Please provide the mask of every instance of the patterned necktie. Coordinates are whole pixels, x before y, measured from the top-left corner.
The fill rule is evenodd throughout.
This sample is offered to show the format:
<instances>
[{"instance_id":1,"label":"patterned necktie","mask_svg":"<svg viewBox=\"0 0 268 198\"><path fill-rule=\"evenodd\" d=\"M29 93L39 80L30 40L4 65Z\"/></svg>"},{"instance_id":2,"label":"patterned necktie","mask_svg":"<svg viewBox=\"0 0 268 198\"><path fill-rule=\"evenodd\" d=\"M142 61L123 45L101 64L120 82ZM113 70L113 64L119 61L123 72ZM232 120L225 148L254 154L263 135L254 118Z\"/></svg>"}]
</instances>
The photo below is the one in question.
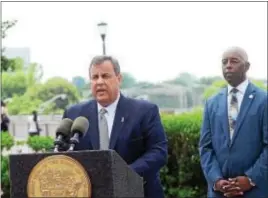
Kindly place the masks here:
<instances>
[{"instance_id":1,"label":"patterned necktie","mask_svg":"<svg viewBox=\"0 0 268 198\"><path fill-rule=\"evenodd\" d=\"M108 129L108 125L107 120L105 116L105 113L107 113L107 110L103 108L100 110L99 123L99 129L100 145L100 150L108 150L109 148L109 140Z\"/></svg>"},{"instance_id":2,"label":"patterned necktie","mask_svg":"<svg viewBox=\"0 0 268 198\"><path fill-rule=\"evenodd\" d=\"M230 134L230 138L232 139L235 128L236 123L238 114L238 105L237 94L238 90L235 88L233 88L230 93L231 93L231 97L229 109L228 115L229 113L229 124Z\"/></svg>"}]
</instances>

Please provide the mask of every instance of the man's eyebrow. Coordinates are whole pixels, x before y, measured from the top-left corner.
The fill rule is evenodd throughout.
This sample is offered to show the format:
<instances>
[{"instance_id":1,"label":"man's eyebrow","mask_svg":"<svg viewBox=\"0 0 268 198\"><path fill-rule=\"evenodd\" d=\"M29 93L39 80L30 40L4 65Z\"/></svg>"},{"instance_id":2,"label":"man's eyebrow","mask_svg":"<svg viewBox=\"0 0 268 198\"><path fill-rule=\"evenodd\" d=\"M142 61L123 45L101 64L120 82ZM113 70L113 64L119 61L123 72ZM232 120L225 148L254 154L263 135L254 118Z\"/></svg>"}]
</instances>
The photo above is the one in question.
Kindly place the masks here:
<instances>
[{"instance_id":1,"label":"man's eyebrow","mask_svg":"<svg viewBox=\"0 0 268 198\"><path fill-rule=\"evenodd\" d=\"M104 73L100 73L102 74L97 73L93 74L95 73L92 73L92 76L101 75L111 75L111 73L106 72Z\"/></svg>"},{"instance_id":2,"label":"man's eyebrow","mask_svg":"<svg viewBox=\"0 0 268 198\"><path fill-rule=\"evenodd\" d=\"M241 58L235 57L228 57L230 58L226 57L224 58L222 58L222 60L226 60L228 59L235 60L233 59L237 60L241 60Z\"/></svg>"},{"instance_id":3,"label":"man's eyebrow","mask_svg":"<svg viewBox=\"0 0 268 198\"><path fill-rule=\"evenodd\" d=\"M234 60L235 59L236 60L240 60L240 58L236 57L231 57L230 59Z\"/></svg>"}]
</instances>

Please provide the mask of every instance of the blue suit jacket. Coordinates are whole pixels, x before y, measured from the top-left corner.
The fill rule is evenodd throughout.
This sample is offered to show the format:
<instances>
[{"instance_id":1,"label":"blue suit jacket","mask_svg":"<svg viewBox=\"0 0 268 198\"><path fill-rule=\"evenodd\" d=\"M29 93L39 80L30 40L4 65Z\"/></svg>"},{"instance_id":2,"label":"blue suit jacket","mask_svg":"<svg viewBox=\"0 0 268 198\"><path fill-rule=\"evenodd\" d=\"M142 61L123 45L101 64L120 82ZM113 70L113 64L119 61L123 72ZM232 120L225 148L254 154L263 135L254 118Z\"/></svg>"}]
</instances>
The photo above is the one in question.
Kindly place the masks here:
<instances>
[{"instance_id":1,"label":"blue suit jacket","mask_svg":"<svg viewBox=\"0 0 268 198\"><path fill-rule=\"evenodd\" d=\"M109 148L116 151L130 166L137 173L144 179L144 189L146 198L165 198L160 180L159 173L160 168L164 166L167 162L167 139L160 119L158 107L157 106L146 101L132 99L124 97L122 93L117 106L113 127L111 135ZM93 100L85 103L75 105L65 111L63 118L69 118L73 120L79 116L84 116L89 120L90 126L85 136L76 147L76 150L99 150L99 134L98 125L97 102ZM121 122L122 117L124 117L124 122Z\"/></svg>"},{"instance_id":2,"label":"blue suit jacket","mask_svg":"<svg viewBox=\"0 0 268 198\"><path fill-rule=\"evenodd\" d=\"M244 194L244 198L268 198L268 131L267 124L268 120L267 111L267 93L250 83L249 84L245 93L237 120L237 122L232 141L230 141L227 106L227 88L223 89L220 93L208 100L205 106L204 113L204 117L200 140L200 149L201 165L208 184L208 197L223 197L222 193L216 192L213 191L213 186L216 181L221 178L227 179L239 176L248 176L257 185Z\"/></svg>"}]
</instances>

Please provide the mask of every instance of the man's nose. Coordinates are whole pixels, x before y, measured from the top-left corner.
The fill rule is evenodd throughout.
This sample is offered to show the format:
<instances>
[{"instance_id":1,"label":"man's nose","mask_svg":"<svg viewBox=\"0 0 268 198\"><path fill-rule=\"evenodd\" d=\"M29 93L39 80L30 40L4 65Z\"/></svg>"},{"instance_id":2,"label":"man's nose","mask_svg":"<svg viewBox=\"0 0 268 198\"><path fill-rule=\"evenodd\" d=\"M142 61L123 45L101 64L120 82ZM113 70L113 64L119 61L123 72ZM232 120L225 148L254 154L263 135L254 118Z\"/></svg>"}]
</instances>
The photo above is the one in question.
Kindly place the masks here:
<instances>
[{"instance_id":1,"label":"man's nose","mask_svg":"<svg viewBox=\"0 0 268 198\"><path fill-rule=\"evenodd\" d=\"M97 84L101 84L105 81L104 80L101 76L99 78L98 76L97 83Z\"/></svg>"},{"instance_id":2,"label":"man's nose","mask_svg":"<svg viewBox=\"0 0 268 198\"><path fill-rule=\"evenodd\" d=\"M228 70L231 70L232 68L231 60L230 62L229 60L226 64L225 68Z\"/></svg>"}]
</instances>

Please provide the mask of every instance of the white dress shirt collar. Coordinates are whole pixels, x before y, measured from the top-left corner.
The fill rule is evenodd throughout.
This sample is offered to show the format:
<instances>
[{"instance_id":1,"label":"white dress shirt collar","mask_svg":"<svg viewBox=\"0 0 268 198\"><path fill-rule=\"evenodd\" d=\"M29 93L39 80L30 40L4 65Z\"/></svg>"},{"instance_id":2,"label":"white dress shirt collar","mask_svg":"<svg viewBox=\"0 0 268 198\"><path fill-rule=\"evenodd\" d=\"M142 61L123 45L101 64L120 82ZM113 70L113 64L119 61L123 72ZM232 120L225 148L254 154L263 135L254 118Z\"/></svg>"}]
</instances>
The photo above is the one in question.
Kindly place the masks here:
<instances>
[{"instance_id":1,"label":"white dress shirt collar","mask_svg":"<svg viewBox=\"0 0 268 198\"><path fill-rule=\"evenodd\" d=\"M107 114L110 115L115 113L119 99L120 99L120 93L119 93L116 100L111 104L109 106L105 107L102 106L98 103L97 102L98 107L98 114L102 108L105 108L107 110Z\"/></svg>"},{"instance_id":2,"label":"white dress shirt collar","mask_svg":"<svg viewBox=\"0 0 268 198\"><path fill-rule=\"evenodd\" d=\"M245 80L236 87L236 88L239 92L240 93L243 95L245 94L247 87L249 83L249 80L247 79ZM228 94L230 94L230 91L235 87L232 87L232 86L228 84Z\"/></svg>"}]
</instances>

